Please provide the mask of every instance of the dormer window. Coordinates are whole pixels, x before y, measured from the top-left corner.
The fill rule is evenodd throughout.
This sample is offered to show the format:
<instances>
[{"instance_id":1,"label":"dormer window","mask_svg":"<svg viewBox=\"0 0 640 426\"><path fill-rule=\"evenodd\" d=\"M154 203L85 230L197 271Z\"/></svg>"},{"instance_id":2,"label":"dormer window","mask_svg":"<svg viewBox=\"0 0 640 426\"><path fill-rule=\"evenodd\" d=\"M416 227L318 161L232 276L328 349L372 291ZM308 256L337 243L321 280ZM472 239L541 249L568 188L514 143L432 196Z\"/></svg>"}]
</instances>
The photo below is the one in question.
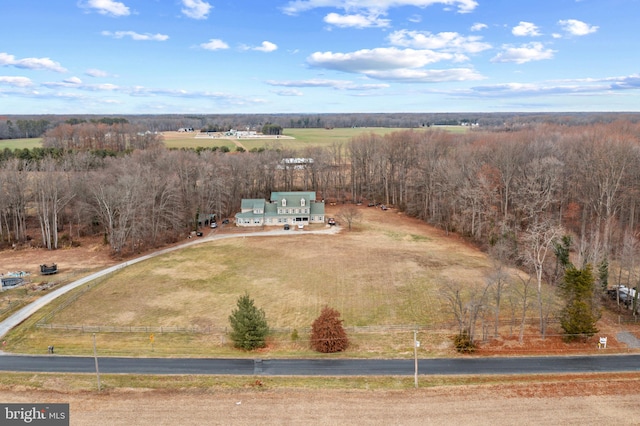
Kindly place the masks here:
<instances>
[{"instance_id":1,"label":"dormer window","mask_svg":"<svg viewBox=\"0 0 640 426\"><path fill-rule=\"evenodd\" d=\"M303 197L301 200L301 206L304 207L305 205L305 200Z\"/></svg>"},{"instance_id":2,"label":"dormer window","mask_svg":"<svg viewBox=\"0 0 640 426\"><path fill-rule=\"evenodd\" d=\"M286 205L286 200L284 197L282 200L282 206L285 207L286 207L287 203Z\"/></svg>"}]
</instances>

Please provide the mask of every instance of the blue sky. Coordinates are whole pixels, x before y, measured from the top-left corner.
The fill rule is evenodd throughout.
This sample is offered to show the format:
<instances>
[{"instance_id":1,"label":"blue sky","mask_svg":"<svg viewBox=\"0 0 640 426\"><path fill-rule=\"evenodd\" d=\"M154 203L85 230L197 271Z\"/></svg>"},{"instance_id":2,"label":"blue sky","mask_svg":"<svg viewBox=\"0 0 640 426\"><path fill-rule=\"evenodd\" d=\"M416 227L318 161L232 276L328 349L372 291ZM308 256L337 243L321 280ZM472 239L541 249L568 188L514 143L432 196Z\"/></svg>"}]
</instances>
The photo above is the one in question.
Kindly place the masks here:
<instances>
[{"instance_id":1,"label":"blue sky","mask_svg":"<svg viewBox=\"0 0 640 426\"><path fill-rule=\"evenodd\" d=\"M85 0L1 0L2 20L0 27L0 114L320 113L365 112L640 111L639 0Z\"/></svg>"}]
</instances>

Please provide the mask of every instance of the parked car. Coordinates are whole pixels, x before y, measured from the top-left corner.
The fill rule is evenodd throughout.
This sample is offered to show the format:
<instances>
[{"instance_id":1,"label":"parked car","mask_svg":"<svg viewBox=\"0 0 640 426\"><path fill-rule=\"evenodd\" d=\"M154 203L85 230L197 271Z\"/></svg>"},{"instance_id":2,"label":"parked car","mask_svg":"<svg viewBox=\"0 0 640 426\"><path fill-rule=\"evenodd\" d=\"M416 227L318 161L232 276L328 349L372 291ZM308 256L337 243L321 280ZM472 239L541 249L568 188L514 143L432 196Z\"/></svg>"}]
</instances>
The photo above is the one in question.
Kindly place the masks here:
<instances>
[{"instance_id":1,"label":"parked car","mask_svg":"<svg viewBox=\"0 0 640 426\"><path fill-rule=\"evenodd\" d=\"M385 205L381 205L381 209L384 210L388 210L388 207Z\"/></svg>"},{"instance_id":2,"label":"parked car","mask_svg":"<svg viewBox=\"0 0 640 426\"><path fill-rule=\"evenodd\" d=\"M328 224L331 226L336 225L336 222L334 218L329 218L328 220Z\"/></svg>"},{"instance_id":3,"label":"parked car","mask_svg":"<svg viewBox=\"0 0 640 426\"><path fill-rule=\"evenodd\" d=\"M285 224L284 226L284 230L288 230L290 229L290 225L289 224Z\"/></svg>"},{"instance_id":4,"label":"parked car","mask_svg":"<svg viewBox=\"0 0 640 426\"><path fill-rule=\"evenodd\" d=\"M229 219L224 219L222 222L222 224L229 224Z\"/></svg>"},{"instance_id":5,"label":"parked car","mask_svg":"<svg viewBox=\"0 0 640 426\"><path fill-rule=\"evenodd\" d=\"M215 222L211 222L210 227L213 229L218 227L217 223Z\"/></svg>"}]
</instances>

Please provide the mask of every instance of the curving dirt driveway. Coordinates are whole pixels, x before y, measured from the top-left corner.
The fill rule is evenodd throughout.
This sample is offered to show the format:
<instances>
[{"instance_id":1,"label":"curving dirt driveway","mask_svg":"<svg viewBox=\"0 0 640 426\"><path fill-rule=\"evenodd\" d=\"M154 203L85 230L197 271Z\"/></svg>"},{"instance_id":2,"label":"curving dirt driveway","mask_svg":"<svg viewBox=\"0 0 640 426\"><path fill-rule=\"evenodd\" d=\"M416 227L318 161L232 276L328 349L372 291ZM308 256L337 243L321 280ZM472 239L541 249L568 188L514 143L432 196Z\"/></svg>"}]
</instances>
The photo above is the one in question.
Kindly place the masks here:
<instances>
[{"instance_id":1,"label":"curving dirt driveway","mask_svg":"<svg viewBox=\"0 0 640 426\"><path fill-rule=\"evenodd\" d=\"M76 288L105 275L134 264L154 257L195 245L216 240L232 238L248 237L271 236L296 235L298 232L286 231L278 227L277 229L238 234L235 233L227 234L212 232L208 236L189 240L188 242L167 248L120 263L105 268L100 271L84 277L47 294L39 298L13 314L0 323L0 339L4 336L14 327L21 323L50 302ZM301 232L313 234L335 234L339 232L339 227L333 226L323 229L306 230Z\"/></svg>"}]
</instances>

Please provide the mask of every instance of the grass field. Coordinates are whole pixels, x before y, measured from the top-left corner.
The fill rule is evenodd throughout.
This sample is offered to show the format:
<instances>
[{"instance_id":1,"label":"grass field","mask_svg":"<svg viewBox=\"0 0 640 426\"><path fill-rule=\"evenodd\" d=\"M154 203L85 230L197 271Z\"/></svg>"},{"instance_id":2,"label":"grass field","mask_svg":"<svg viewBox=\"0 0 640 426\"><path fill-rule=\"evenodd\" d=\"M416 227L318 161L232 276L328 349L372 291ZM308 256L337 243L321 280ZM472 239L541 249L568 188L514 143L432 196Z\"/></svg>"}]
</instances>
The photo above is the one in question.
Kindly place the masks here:
<instances>
[{"instance_id":1,"label":"grass field","mask_svg":"<svg viewBox=\"0 0 640 426\"><path fill-rule=\"evenodd\" d=\"M248 150L265 148L270 149L290 149L298 152L311 147L327 147L336 144L344 144L354 137L364 133L371 133L382 135L410 129L394 128L360 127L356 128L340 128L328 129L320 128L298 129L283 129L285 138L233 139L196 137L197 133L171 132L163 132L165 147L174 149L187 148L194 149L199 147L206 148L226 146L231 151L235 151L239 145ZM42 138L32 138L28 139L20 139L0 140L0 150L7 148L11 150L26 148L30 149L42 146ZM425 128L412 129L416 131L429 131L435 129L443 130L454 133L462 133L467 131L468 127L456 126L437 126L429 129Z\"/></svg>"},{"instance_id":2,"label":"grass field","mask_svg":"<svg viewBox=\"0 0 640 426\"><path fill-rule=\"evenodd\" d=\"M258 139L219 139L195 138L195 135L175 132L165 132L165 145L170 148L180 148L185 147L194 148L200 146L204 147L223 146L229 147L232 151L236 149L235 141L239 143L247 150L264 148L275 149L287 149L298 151L313 147L327 147L337 144L345 144L352 138L361 134L370 133L384 135L394 132L409 130L420 131L429 131L436 129L444 130L455 133L466 132L469 128L460 126L438 126L430 129L424 128L415 129L363 127L326 129L322 128L297 129L284 129L283 135L286 138Z\"/></svg>"},{"instance_id":3,"label":"grass field","mask_svg":"<svg viewBox=\"0 0 640 426\"><path fill-rule=\"evenodd\" d=\"M397 356L410 353L413 327L428 328L449 320L448 313L442 311L439 289L451 276L462 282L482 282L489 261L480 252L441 235L422 223L393 212L361 207L366 218L354 231L331 235L315 235L297 231L286 237L257 237L220 240L175 252L128 267L103 280L46 321L51 324L72 326L161 327L184 327L210 331L205 333L157 333L153 349L149 341L149 333L100 333L98 339L102 350L112 354L148 355L169 356L239 355L225 339L229 316L239 296L247 292L266 313L269 324L275 331L269 349L271 356L317 356L307 348L308 329L324 305L328 305L340 311L346 327L369 327L352 334L352 345L345 355L353 357ZM52 343L64 353L85 354L90 352L89 333L32 327L48 311L52 311L62 300L53 304L10 335L10 350L37 354ZM436 351L447 345L448 335L435 334L430 336L431 350Z\"/></svg>"},{"instance_id":4,"label":"grass field","mask_svg":"<svg viewBox=\"0 0 640 426\"><path fill-rule=\"evenodd\" d=\"M12 150L19 149L31 149L43 146L42 145L42 138L24 138L22 139L16 139L0 140L0 150L8 149Z\"/></svg>"}]
</instances>

